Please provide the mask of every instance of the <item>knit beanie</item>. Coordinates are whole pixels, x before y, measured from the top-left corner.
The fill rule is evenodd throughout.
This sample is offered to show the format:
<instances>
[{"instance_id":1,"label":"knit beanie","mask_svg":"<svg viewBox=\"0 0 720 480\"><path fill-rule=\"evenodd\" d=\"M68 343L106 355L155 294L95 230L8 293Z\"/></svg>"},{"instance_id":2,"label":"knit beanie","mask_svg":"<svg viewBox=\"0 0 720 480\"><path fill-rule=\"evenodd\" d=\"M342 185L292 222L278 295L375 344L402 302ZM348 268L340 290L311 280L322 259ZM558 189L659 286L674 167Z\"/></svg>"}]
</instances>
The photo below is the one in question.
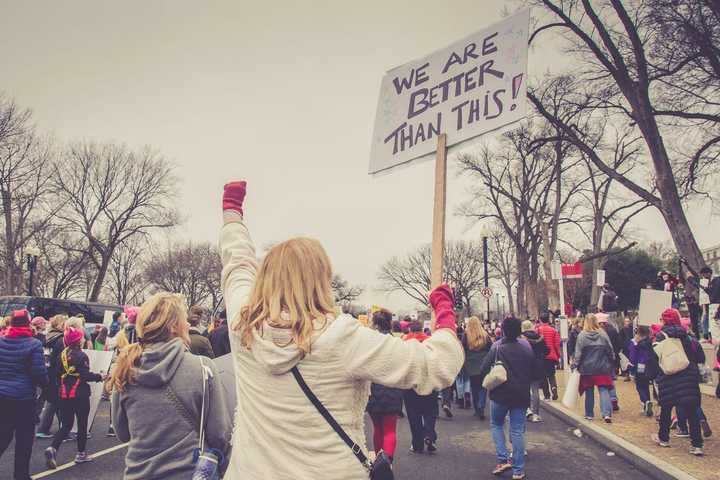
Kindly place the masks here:
<instances>
[{"instance_id":1,"label":"knit beanie","mask_svg":"<svg viewBox=\"0 0 720 480\"><path fill-rule=\"evenodd\" d=\"M667 308L669 309L664 310L661 315L661 319L664 325L672 325L681 326L681 319L680 314L678 310L671 308Z\"/></svg>"},{"instance_id":2,"label":"knit beanie","mask_svg":"<svg viewBox=\"0 0 720 480\"><path fill-rule=\"evenodd\" d=\"M529 320L526 320L522 322L522 332L532 331L534 330L534 326L533 322Z\"/></svg>"},{"instance_id":3,"label":"knit beanie","mask_svg":"<svg viewBox=\"0 0 720 480\"><path fill-rule=\"evenodd\" d=\"M685 317L681 318L681 325L685 330L687 332L690 330L691 326L691 321L689 318Z\"/></svg>"},{"instance_id":4,"label":"knit beanie","mask_svg":"<svg viewBox=\"0 0 720 480\"><path fill-rule=\"evenodd\" d=\"M11 316L10 323L10 327L30 327L30 316L28 310L14 310Z\"/></svg>"},{"instance_id":5,"label":"knit beanie","mask_svg":"<svg viewBox=\"0 0 720 480\"><path fill-rule=\"evenodd\" d=\"M41 316L35 316L30 324L38 330L41 331L45 330L45 329L47 322L45 318Z\"/></svg>"},{"instance_id":6,"label":"knit beanie","mask_svg":"<svg viewBox=\"0 0 720 480\"><path fill-rule=\"evenodd\" d=\"M129 326L130 325L135 325L137 320L138 308L133 306L129 306L127 305L123 307Z\"/></svg>"},{"instance_id":7,"label":"knit beanie","mask_svg":"<svg viewBox=\"0 0 720 480\"><path fill-rule=\"evenodd\" d=\"M64 342L67 347L72 346L81 342L84 338L84 333L79 329L72 327L68 327L70 328L65 329L64 336Z\"/></svg>"}]
</instances>

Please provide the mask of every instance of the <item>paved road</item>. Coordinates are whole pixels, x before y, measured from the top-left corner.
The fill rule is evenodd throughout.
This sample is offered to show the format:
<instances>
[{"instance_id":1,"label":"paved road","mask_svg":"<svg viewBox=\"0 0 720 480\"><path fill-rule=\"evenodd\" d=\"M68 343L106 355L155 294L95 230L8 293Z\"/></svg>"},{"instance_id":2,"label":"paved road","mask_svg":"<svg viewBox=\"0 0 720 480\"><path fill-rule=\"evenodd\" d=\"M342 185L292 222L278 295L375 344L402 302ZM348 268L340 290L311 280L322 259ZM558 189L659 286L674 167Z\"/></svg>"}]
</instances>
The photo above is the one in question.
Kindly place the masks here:
<instances>
[{"instance_id":1,"label":"paved road","mask_svg":"<svg viewBox=\"0 0 720 480\"><path fill-rule=\"evenodd\" d=\"M409 431L405 420L400 421L398 450L396 464L397 480L484 479L496 478L489 473L495 463L494 451L487 424L476 419L467 410L456 410L454 420L441 419L437 424L440 437L438 444L439 450L435 455L413 455L408 452L409 442ZM529 424L526 440L528 453L526 470L528 478L562 480L580 479L587 480L614 478L630 478L634 480L651 480L618 456L608 457L605 449L587 438L578 439L572 433L570 427L548 414L542 424ZM54 480L88 479L99 480L113 480L122 478L125 448L98 457L93 463L73 466L57 472L46 474L42 452L50 440L38 440L35 445L31 472L39 477ZM110 417L108 402L102 403L92 431L94 437L88 442L90 452L99 452L118 445L117 439L104 437ZM12 445L9 450L0 460L0 478L10 478L12 463ZM71 462L75 452L75 443L65 443L61 448L57 459L60 464Z\"/></svg>"}]
</instances>

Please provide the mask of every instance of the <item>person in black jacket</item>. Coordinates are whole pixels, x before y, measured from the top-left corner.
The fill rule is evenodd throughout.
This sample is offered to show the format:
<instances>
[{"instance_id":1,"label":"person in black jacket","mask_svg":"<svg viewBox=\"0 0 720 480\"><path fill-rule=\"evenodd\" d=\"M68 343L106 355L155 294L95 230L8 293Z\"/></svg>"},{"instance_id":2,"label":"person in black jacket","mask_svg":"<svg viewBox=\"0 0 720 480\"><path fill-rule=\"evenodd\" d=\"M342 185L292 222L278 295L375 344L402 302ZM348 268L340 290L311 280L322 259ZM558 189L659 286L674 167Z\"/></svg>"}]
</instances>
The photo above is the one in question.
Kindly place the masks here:
<instances>
[{"instance_id":1,"label":"person in black jacket","mask_svg":"<svg viewBox=\"0 0 720 480\"><path fill-rule=\"evenodd\" d=\"M84 339L83 330L73 327L65 328L64 339L65 347L60 356L59 399L62 423L51 444L45 451L45 455L48 468L53 469L57 468L56 454L59 447L68 435L73 426L76 417L78 422L77 435L78 452L75 458L75 463L82 463L91 461L86 451L88 419L90 410L90 390L88 382L97 382L104 381L104 376L90 371L88 357L81 349Z\"/></svg>"},{"instance_id":2,"label":"person in black jacket","mask_svg":"<svg viewBox=\"0 0 720 480\"><path fill-rule=\"evenodd\" d=\"M230 353L231 349L230 350L229 332L227 322L226 311L222 310L219 314L219 317L221 324L209 334L209 340L216 358Z\"/></svg>"},{"instance_id":3,"label":"person in black jacket","mask_svg":"<svg viewBox=\"0 0 720 480\"><path fill-rule=\"evenodd\" d=\"M544 360L549 352L547 345L542 336L535 331L533 323L529 320L522 322L523 337L529 342L534 354L534 363L530 366L531 374L531 380L530 389L531 403L529 415L532 423L537 423L542 420L539 414L540 402L539 390L541 384L545 379L545 364Z\"/></svg>"},{"instance_id":4,"label":"person in black jacket","mask_svg":"<svg viewBox=\"0 0 720 480\"><path fill-rule=\"evenodd\" d=\"M64 324L67 319L65 315L56 315L50 319L50 329L46 336L45 349L47 353L48 384L45 390L46 405L42 412L36 435L37 438L52 438L53 436L50 432L53 423L53 419L57 416L59 426L61 422L58 391L59 387L59 376L60 354L65 347L63 338L64 332Z\"/></svg>"},{"instance_id":5,"label":"person in black jacket","mask_svg":"<svg viewBox=\"0 0 720 480\"><path fill-rule=\"evenodd\" d=\"M699 374L697 353L693 351L691 342L685 330L681 325L680 313L675 309L669 308L664 311L661 317L663 325L662 329L655 337L655 342L659 343L673 339L679 339L689 363L685 369L673 374L665 374L662 370L662 358L657 358L661 367L656 380L659 392L660 422L658 434L651 437L660 447L670 447L669 439L672 411L673 407L680 409L686 414L690 433L692 447L690 453L697 456L703 455L703 440L701 432L700 420L697 411L700 404Z\"/></svg>"},{"instance_id":6,"label":"person in black jacket","mask_svg":"<svg viewBox=\"0 0 720 480\"><path fill-rule=\"evenodd\" d=\"M486 391L482 386L484 378L481 369L485 358L491 347L492 342L489 335L482 327L478 317L472 316L467 321L467 326L462 337L462 342L465 353L465 362L463 367L468 376L470 381L472 402L475 410L475 416L481 420L485 420L485 407L487 395Z\"/></svg>"},{"instance_id":7,"label":"person in black jacket","mask_svg":"<svg viewBox=\"0 0 720 480\"><path fill-rule=\"evenodd\" d=\"M623 346L621 337L615 325L609 322L609 316L604 313L598 313L596 315L599 325L605 332L610 340L614 355L614 362L612 375L614 381L620 365L619 354ZM619 403L616 389L614 385L613 385L609 392L612 404L613 411L619 411Z\"/></svg>"},{"instance_id":8,"label":"person in black jacket","mask_svg":"<svg viewBox=\"0 0 720 480\"><path fill-rule=\"evenodd\" d=\"M397 420L402 410L403 390L372 383L371 392L366 409L370 415L373 423L373 446L377 456L384 451L391 463L394 457L397 443ZM392 315L387 309L380 309L373 314L372 326L382 334L392 335Z\"/></svg>"},{"instance_id":9,"label":"person in black jacket","mask_svg":"<svg viewBox=\"0 0 720 480\"><path fill-rule=\"evenodd\" d=\"M502 322L503 338L494 344L483 362L482 371L486 376L497 360L502 362L507 372L507 381L490 391L491 409L491 430L498 460L498 464L493 471L496 476L512 469L514 480L521 480L525 478L524 465L526 411L530 404L531 371L526 367L534 363L535 359L532 349L525 343L517 341L521 334L521 322L517 318L509 317ZM504 429L505 419L509 415L512 450L512 460L510 460L506 445Z\"/></svg>"}]
</instances>

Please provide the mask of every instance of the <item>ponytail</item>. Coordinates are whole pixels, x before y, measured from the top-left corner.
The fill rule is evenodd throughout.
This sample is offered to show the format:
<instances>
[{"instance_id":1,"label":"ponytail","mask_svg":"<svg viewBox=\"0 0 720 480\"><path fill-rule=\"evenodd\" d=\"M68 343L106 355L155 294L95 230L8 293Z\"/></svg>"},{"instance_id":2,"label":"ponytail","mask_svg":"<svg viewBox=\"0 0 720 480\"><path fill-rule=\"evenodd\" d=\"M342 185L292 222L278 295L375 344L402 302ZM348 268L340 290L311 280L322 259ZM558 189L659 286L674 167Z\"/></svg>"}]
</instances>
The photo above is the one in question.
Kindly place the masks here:
<instances>
[{"instance_id":1,"label":"ponytail","mask_svg":"<svg viewBox=\"0 0 720 480\"><path fill-rule=\"evenodd\" d=\"M134 383L135 375L135 369L143 351L143 347L138 343L128 345L120 350L119 354L114 366L110 384L113 389L124 393L126 385Z\"/></svg>"}]
</instances>

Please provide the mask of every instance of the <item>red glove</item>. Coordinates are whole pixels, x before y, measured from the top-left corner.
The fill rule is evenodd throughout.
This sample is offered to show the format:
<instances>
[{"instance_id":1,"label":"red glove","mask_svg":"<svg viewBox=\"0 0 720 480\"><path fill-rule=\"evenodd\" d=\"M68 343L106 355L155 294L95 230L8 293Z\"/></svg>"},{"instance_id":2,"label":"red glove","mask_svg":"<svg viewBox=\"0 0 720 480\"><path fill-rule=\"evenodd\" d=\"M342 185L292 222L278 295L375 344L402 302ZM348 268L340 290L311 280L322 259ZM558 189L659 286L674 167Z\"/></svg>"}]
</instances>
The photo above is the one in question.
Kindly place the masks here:
<instances>
[{"instance_id":1,"label":"red glove","mask_svg":"<svg viewBox=\"0 0 720 480\"><path fill-rule=\"evenodd\" d=\"M442 284L436 288L431 292L429 297L431 305L435 313L436 320L435 325L435 329L448 328L456 331L457 325L454 310L454 300L451 288L446 284Z\"/></svg>"},{"instance_id":2,"label":"red glove","mask_svg":"<svg viewBox=\"0 0 720 480\"><path fill-rule=\"evenodd\" d=\"M238 212L243 216L243 203L246 193L246 181L230 182L224 186L223 201L223 211L229 210Z\"/></svg>"}]
</instances>

